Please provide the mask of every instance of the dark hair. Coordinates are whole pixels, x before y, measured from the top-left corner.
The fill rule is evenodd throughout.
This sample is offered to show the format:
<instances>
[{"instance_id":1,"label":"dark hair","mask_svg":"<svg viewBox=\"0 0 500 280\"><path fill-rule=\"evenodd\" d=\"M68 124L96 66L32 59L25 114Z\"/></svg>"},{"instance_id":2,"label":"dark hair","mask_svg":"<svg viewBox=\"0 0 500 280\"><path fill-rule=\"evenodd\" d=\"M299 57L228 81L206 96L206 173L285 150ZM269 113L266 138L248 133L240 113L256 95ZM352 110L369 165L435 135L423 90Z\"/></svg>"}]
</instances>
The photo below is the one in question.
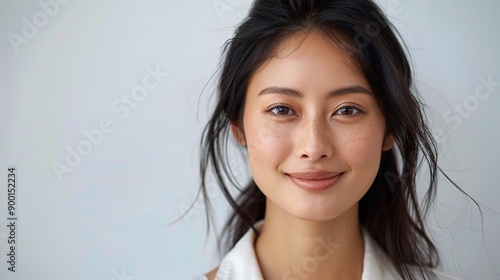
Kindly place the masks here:
<instances>
[{"instance_id":1,"label":"dark hair","mask_svg":"<svg viewBox=\"0 0 500 280\"><path fill-rule=\"evenodd\" d=\"M242 127L242 116L246 92L251 76L258 67L275 55L280 44L298 32L308 32L315 31L330 39L355 61L371 87L386 121L387 133L391 133L395 140L395 148L383 153L378 174L369 190L359 203L359 221L390 258L403 279L415 279L414 265L424 278L432 278L432 272L428 269L438 266L439 257L435 246L427 233L424 218L436 195L436 181L438 170L436 144L427 126L423 108L414 88L411 68L396 31L377 5L370 0L256 0L248 16L237 29L233 38L227 41L223 49L224 58L221 67L216 107L203 132L201 146L201 193L207 204L207 226L210 227L210 203L207 197L207 179L209 170L213 172L222 192L234 210L223 231L230 250L244 234L257 221L263 219L266 207L264 195L252 180L244 188L240 187L229 165L227 151L230 122L238 121ZM416 175L422 163L427 163L429 170L429 184L422 207L418 202L416 190ZM231 194L234 187L240 192L236 200Z\"/></svg>"}]
</instances>

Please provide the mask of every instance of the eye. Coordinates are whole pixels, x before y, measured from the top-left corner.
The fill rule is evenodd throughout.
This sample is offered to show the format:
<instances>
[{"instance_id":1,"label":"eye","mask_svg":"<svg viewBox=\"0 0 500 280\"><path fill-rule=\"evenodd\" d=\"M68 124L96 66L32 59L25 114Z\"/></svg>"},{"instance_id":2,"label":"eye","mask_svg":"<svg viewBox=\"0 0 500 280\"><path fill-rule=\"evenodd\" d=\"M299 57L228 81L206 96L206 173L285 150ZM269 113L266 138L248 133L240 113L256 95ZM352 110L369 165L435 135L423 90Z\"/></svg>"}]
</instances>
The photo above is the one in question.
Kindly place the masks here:
<instances>
[{"instance_id":1,"label":"eye","mask_svg":"<svg viewBox=\"0 0 500 280\"><path fill-rule=\"evenodd\" d=\"M294 115L296 113L290 108L282 104L274 104L276 105L271 105L266 111L278 116Z\"/></svg>"},{"instance_id":2,"label":"eye","mask_svg":"<svg viewBox=\"0 0 500 280\"><path fill-rule=\"evenodd\" d=\"M353 116L363 112L356 106L354 105L346 105L344 106L343 106L336 111L335 111L334 115L335 115Z\"/></svg>"}]
</instances>

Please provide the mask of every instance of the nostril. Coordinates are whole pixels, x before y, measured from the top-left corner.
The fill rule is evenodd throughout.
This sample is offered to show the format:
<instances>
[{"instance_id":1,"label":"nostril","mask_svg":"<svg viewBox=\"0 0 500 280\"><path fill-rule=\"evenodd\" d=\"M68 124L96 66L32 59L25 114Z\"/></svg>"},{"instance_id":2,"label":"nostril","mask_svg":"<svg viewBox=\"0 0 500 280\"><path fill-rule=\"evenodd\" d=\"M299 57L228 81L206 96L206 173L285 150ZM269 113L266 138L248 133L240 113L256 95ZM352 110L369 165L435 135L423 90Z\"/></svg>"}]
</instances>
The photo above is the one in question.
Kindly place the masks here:
<instances>
[{"instance_id":1,"label":"nostril","mask_svg":"<svg viewBox=\"0 0 500 280\"><path fill-rule=\"evenodd\" d=\"M314 155L314 153L311 153L309 154L306 153L301 155L301 159L309 159L316 160L324 158L328 158L328 155L326 154L322 154L318 156Z\"/></svg>"}]
</instances>

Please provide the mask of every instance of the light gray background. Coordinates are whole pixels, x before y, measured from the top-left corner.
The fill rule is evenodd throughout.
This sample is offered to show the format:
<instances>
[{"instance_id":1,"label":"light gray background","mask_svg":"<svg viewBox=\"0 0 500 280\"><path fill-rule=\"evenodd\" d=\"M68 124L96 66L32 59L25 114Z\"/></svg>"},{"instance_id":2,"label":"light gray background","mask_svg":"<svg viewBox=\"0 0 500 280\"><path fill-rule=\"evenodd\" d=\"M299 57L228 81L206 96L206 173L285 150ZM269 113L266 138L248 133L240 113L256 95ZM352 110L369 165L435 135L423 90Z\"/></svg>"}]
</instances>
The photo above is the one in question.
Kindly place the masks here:
<instances>
[{"instance_id":1,"label":"light gray background","mask_svg":"<svg viewBox=\"0 0 500 280\"><path fill-rule=\"evenodd\" d=\"M196 201L195 209L173 226L167 226L193 201L197 187L198 146L201 129L206 121L211 83L200 98L203 88L216 69L222 44L232 35L235 26L247 13L250 0L146 1L61 1L20 1L2 1L0 5L0 258L0 279L187 279L210 269L218 263L213 237L205 241L204 205ZM484 223L483 233L477 207L442 179L435 209L428 218L443 258L443 269L466 279L500 279L500 261L499 176L500 60L499 1L455 1L379 0L392 21L399 29L410 48L417 74L417 85L429 106L430 120L440 143L440 164L461 187L483 205ZM18 167L18 183L17 274L8 272L6 263L7 168L10 164ZM94 131L104 119L113 127L87 154L59 179L53 167L56 162L67 165L68 149L86 148L84 131ZM129 114L124 114L122 96L131 96L149 75L148 67L168 74L138 102L134 102ZM211 183L211 196L216 206L220 225L228 211L220 192ZM246 169L240 166L236 172L241 179L247 178ZM53 2L50 14L39 4ZM38 25L35 30L23 30L29 23Z\"/></svg>"}]
</instances>

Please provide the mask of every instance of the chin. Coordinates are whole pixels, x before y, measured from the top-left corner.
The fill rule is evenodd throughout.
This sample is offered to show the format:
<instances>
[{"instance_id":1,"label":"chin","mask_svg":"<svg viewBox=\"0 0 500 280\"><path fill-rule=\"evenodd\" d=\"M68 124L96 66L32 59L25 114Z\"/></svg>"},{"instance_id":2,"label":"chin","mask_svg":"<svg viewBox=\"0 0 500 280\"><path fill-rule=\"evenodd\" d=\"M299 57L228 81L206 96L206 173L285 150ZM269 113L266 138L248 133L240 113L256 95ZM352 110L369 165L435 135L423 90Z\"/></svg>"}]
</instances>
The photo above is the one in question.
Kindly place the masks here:
<instances>
[{"instance_id":1,"label":"chin","mask_svg":"<svg viewBox=\"0 0 500 280\"><path fill-rule=\"evenodd\" d=\"M311 207L305 207L300 209L294 208L296 209L289 209L292 211L286 211L291 215L299 219L307 221L316 222L325 222L332 221L348 213L349 209L345 211L340 209L329 209L319 208L315 206Z\"/></svg>"}]
</instances>

